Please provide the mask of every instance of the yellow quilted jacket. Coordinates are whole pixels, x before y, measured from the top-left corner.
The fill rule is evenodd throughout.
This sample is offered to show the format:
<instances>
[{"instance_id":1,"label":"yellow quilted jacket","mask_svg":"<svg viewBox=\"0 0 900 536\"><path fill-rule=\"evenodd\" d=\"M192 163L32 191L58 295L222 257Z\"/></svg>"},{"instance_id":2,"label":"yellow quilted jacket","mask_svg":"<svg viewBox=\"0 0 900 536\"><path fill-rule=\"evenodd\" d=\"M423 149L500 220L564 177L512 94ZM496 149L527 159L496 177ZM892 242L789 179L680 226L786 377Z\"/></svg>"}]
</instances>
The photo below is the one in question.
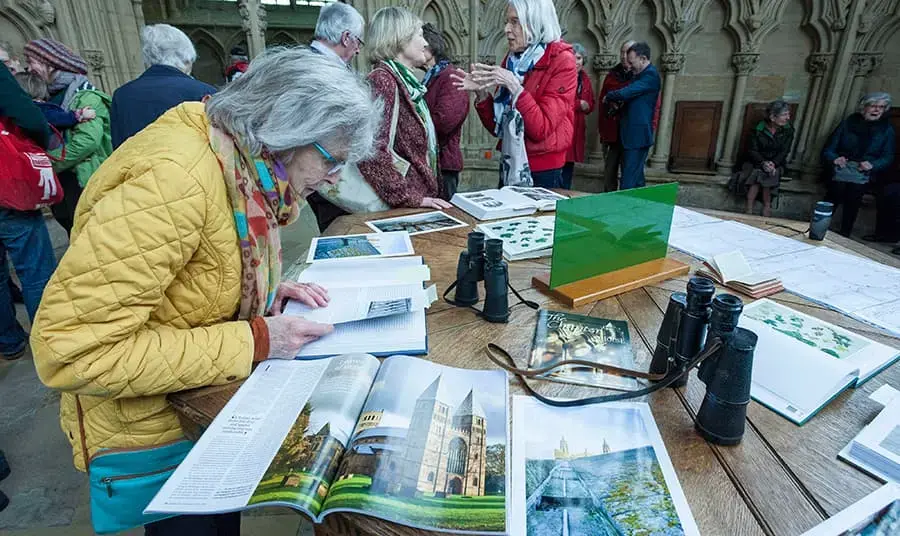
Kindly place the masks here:
<instances>
[{"instance_id":1,"label":"yellow quilted jacket","mask_svg":"<svg viewBox=\"0 0 900 536\"><path fill-rule=\"evenodd\" d=\"M62 391L60 417L62 429L73 446L75 467L84 470L74 395L81 399L89 457L99 449L152 446L180 438L183 434L175 413L166 400L166 394L193 388L227 383L248 377L254 350L249 322L232 321L240 301L241 261L234 221L220 165L208 142L208 123L201 102L178 105L115 151L93 175L79 202L70 246L46 287L30 338L38 375L47 386Z\"/></svg>"}]
</instances>

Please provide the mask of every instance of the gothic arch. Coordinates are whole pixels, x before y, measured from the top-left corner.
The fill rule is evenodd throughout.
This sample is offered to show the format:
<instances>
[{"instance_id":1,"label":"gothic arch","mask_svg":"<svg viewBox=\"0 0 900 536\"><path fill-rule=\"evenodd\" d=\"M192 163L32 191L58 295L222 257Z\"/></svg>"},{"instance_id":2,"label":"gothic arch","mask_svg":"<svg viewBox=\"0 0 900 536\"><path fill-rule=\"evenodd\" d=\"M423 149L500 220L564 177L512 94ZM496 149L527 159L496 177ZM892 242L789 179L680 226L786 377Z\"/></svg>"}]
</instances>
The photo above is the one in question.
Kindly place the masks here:
<instances>
[{"instance_id":1,"label":"gothic arch","mask_svg":"<svg viewBox=\"0 0 900 536\"><path fill-rule=\"evenodd\" d=\"M487 0L487 3L482 5L480 16L479 41L479 57L494 57L500 45L505 39L504 31L506 8L509 0Z\"/></svg>"},{"instance_id":2,"label":"gothic arch","mask_svg":"<svg viewBox=\"0 0 900 536\"><path fill-rule=\"evenodd\" d=\"M694 35L703 28L702 21L705 19L713 0L686 0L678 3L672 0L652 0L655 10L656 18L654 27L661 34L667 53L681 53Z\"/></svg>"},{"instance_id":3,"label":"gothic arch","mask_svg":"<svg viewBox=\"0 0 900 536\"><path fill-rule=\"evenodd\" d=\"M188 34L190 38L195 45L202 43L206 44L214 53L220 64L226 65L226 51L224 46L217 37L207 30L203 28L194 28Z\"/></svg>"},{"instance_id":4,"label":"gothic arch","mask_svg":"<svg viewBox=\"0 0 900 536\"><path fill-rule=\"evenodd\" d=\"M762 41L779 25L787 4L786 0L723 0L728 17L726 27L735 41L737 51L742 53L757 52Z\"/></svg>"},{"instance_id":5,"label":"gothic arch","mask_svg":"<svg viewBox=\"0 0 900 536\"><path fill-rule=\"evenodd\" d=\"M453 57L463 54L466 49L466 37L468 34L467 25L463 18L458 4L452 0L447 1L441 0L427 0L423 6L421 15L426 9L431 8L438 18L439 24L439 29L446 38L448 42L449 50L448 56Z\"/></svg>"},{"instance_id":6,"label":"gothic arch","mask_svg":"<svg viewBox=\"0 0 900 536\"><path fill-rule=\"evenodd\" d=\"M236 46L241 45L246 51L247 47L246 38L247 38L246 33L242 30L238 30L231 34L224 43L223 51L229 55L232 48Z\"/></svg>"},{"instance_id":7,"label":"gothic arch","mask_svg":"<svg viewBox=\"0 0 900 536\"><path fill-rule=\"evenodd\" d=\"M804 30L812 36L814 43L815 51L823 53L833 52L837 41L836 32L840 32L846 26L847 8L845 0L805 0L805 16L803 24Z\"/></svg>"},{"instance_id":8,"label":"gothic arch","mask_svg":"<svg viewBox=\"0 0 900 536\"><path fill-rule=\"evenodd\" d=\"M43 36L43 32L39 26L32 21L37 20L20 6L12 6L0 7L0 18L4 19L10 23L20 34L26 42L30 40L39 38Z\"/></svg>"},{"instance_id":9,"label":"gothic arch","mask_svg":"<svg viewBox=\"0 0 900 536\"><path fill-rule=\"evenodd\" d=\"M875 0L870 3L862 17L856 51L883 52L887 43L894 34L900 31L900 1L894 0Z\"/></svg>"},{"instance_id":10,"label":"gothic arch","mask_svg":"<svg viewBox=\"0 0 900 536\"><path fill-rule=\"evenodd\" d=\"M267 46L272 45L272 46L277 45L294 46L300 44L297 38L286 31L282 30L278 30L270 37L272 38L267 37ZM224 51L230 53L230 48Z\"/></svg>"}]
</instances>

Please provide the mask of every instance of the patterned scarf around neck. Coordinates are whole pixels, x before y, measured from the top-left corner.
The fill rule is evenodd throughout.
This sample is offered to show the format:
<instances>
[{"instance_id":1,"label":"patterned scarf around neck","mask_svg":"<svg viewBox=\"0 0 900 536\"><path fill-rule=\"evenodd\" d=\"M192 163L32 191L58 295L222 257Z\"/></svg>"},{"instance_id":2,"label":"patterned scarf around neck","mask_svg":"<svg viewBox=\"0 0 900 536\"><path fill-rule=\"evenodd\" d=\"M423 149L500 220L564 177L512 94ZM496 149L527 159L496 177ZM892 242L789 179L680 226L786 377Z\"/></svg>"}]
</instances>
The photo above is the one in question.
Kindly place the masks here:
<instances>
[{"instance_id":1,"label":"patterned scarf around neck","mask_svg":"<svg viewBox=\"0 0 900 536\"><path fill-rule=\"evenodd\" d=\"M439 173L437 155L437 137L431 115L424 97L427 91L426 87L421 83L417 79L410 69L404 65L394 60L383 61L401 81L409 95L415 106L416 111L426 129L428 145L428 152L427 157L428 163L436 177Z\"/></svg>"},{"instance_id":2,"label":"patterned scarf around neck","mask_svg":"<svg viewBox=\"0 0 900 536\"><path fill-rule=\"evenodd\" d=\"M237 230L242 262L241 297L238 320L247 320L263 315L271 308L282 273L282 251L280 237L280 227L292 223L299 216L299 205L296 194L290 184L284 166L279 162L264 158L252 158L248 149L222 130L210 125L210 145L217 157L222 168Z\"/></svg>"},{"instance_id":3,"label":"patterned scarf around neck","mask_svg":"<svg viewBox=\"0 0 900 536\"><path fill-rule=\"evenodd\" d=\"M518 79L523 83L525 74L531 71L536 63L542 58L547 46L542 43L534 43L519 54L510 53L507 58L504 67L512 72ZM501 86L494 96L493 103L495 126L494 135L502 138L501 123L503 116L510 107L512 100L512 95L507 88Z\"/></svg>"},{"instance_id":4,"label":"patterned scarf around neck","mask_svg":"<svg viewBox=\"0 0 900 536\"><path fill-rule=\"evenodd\" d=\"M436 78L441 72L447 68L450 64L449 60L441 60L429 69L426 73L422 81L422 85L423 85L427 88L430 84L432 80Z\"/></svg>"}]
</instances>

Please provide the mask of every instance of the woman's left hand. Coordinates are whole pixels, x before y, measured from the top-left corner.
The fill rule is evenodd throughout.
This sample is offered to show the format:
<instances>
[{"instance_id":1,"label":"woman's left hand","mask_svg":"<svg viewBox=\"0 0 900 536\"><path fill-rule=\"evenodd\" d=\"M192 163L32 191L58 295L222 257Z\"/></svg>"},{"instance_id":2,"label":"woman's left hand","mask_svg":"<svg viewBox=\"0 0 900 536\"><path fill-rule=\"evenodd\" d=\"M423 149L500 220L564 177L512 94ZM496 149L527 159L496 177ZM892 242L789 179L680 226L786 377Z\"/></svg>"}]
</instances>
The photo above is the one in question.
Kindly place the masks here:
<instances>
[{"instance_id":1,"label":"woman's left hand","mask_svg":"<svg viewBox=\"0 0 900 536\"><path fill-rule=\"evenodd\" d=\"M473 81L484 86L496 85L505 87L514 97L524 88L518 78L509 70L500 66L494 66L483 64L475 64L470 75Z\"/></svg>"},{"instance_id":2,"label":"woman's left hand","mask_svg":"<svg viewBox=\"0 0 900 536\"><path fill-rule=\"evenodd\" d=\"M873 167L871 163L867 161L863 161L859 163L859 169L862 171L870 171Z\"/></svg>"},{"instance_id":3,"label":"woman's left hand","mask_svg":"<svg viewBox=\"0 0 900 536\"><path fill-rule=\"evenodd\" d=\"M276 291L275 299L270 312L273 316L281 315L284 303L288 299L294 299L312 308L324 307L328 305L329 299L327 290L317 284L311 283L301 283L289 281L281 282Z\"/></svg>"}]
</instances>

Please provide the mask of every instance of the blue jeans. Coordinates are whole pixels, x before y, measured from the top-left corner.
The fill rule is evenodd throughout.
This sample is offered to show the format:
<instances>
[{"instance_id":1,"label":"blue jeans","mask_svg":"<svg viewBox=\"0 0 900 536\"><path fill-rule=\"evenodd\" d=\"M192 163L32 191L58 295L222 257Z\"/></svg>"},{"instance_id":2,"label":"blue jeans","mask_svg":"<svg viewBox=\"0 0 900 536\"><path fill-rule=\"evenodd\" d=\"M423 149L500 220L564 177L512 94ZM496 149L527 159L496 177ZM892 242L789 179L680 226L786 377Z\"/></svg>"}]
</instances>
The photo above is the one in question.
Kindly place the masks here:
<instances>
[{"instance_id":1,"label":"blue jeans","mask_svg":"<svg viewBox=\"0 0 900 536\"><path fill-rule=\"evenodd\" d=\"M9 355L15 354L24 348L28 341L27 335L16 319L13 303L9 291L9 281L10 276L7 260L7 253L11 259L22 285L22 293L28 314L33 321L45 287L56 266L56 262L50 237L41 211L24 212L0 208L0 354Z\"/></svg>"},{"instance_id":2,"label":"blue jeans","mask_svg":"<svg viewBox=\"0 0 900 536\"><path fill-rule=\"evenodd\" d=\"M548 170L537 172L532 172L533 183L535 187L552 188L563 188L564 186L562 180L562 168L558 168L556 169Z\"/></svg>"},{"instance_id":3,"label":"blue jeans","mask_svg":"<svg viewBox=\"0 0 900 536\"><path fill-rule=\"evenodd\" d=\"M645 186L645 178L644 173L647 157L649 153L649 147L636 149L624 149L622 156L622 176L620 186L621 190L636 188Z\"/></svg>"}]
</instances>

